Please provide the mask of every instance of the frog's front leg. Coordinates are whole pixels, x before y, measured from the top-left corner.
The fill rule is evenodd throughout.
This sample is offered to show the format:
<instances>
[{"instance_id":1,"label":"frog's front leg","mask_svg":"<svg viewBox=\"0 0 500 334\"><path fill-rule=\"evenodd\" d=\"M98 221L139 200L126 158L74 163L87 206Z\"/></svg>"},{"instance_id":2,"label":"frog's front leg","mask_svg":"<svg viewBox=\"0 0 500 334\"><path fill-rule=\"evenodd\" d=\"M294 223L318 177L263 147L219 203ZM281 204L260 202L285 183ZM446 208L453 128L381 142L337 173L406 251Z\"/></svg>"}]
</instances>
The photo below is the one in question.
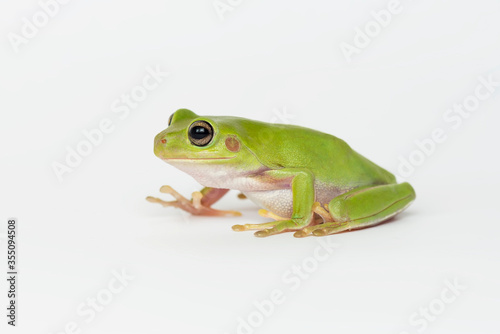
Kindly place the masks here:
<instances>
[{"instance_id":1,"label":"frog's front leg","mask_svg":"<svg viewBox=\"0 0 500 334\"><path fill-rule=\"evenodd\" d=\"M154 197L149 196L145 199L153 203L158 203L166 207L169 206L177 207L194 215L215 216L241 216L241 213L236 211L224 211L211 208L211 205L215 203L229 191L229 189L222 189L205 187L201 191L192 193L192 200L188 200L172 188L169 186L164 186L160 188L160 192L172 195L177 201L167 201Z\"/></svg>"},{"instance_id":2,"label":"frog's front leg","mask_svg":"<svg viewBox=\"0 0 500 334\"><path fill-rule=\"evenodd\" d=\"M310 224L313 217L313 212L312 210L315 196L314 185L314 176L308 169L292 168L285 168L277 170L267 171L266 176L274 180L278 184L282 184L291 187L293 202L293 209L292 216L284 220L279 220L271 223L244 225L238 225L233 227L234 230L239 231L250 229L261 228L254 235L258 237L265 237L279 233L298 230Z\"/></svg>"},{"instance_id":3,"label":"frog's front leg","mask_svg":"<svg viewBox=\"0 0 500 334\"><path fill-rule=\"evenodd\" d=\"M413 187L408 183L392 184L360 188L352 190L333 199L328 205L330 214L334 221L306 228L302 230L299 236L304 236L311 233L317 236L322 236L372 226L384 222L402 211L413 202L416 196Z\"/></svg>"}]
</instances>

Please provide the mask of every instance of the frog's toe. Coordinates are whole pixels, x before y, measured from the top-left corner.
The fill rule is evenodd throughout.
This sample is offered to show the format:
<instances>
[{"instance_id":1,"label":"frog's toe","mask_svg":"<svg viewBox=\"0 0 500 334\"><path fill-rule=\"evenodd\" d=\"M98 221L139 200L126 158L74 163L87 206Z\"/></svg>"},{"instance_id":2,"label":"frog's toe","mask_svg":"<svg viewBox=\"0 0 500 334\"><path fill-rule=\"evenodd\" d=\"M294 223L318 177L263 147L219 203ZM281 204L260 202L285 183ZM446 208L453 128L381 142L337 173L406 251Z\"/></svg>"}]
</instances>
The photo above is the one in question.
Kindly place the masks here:
<instances>
[{"instance_id":1,"label":"frog's toe","mask_svg":"<svg viewBox=\"0 0 500 334\"><path fill-rule=\"evenodd\" d=\"M341 223L335 222L337 223L326 223L321 225L320 228L314 230L312 233L315 236L324 236L334 234L341 232L346 231L351 229L349 222L345 222Z\"/></svg>"},{"instance_id":2,"label":"frog's toe","mask_svg":"<svg viewBox=\"0 0 500 334\"><path fill-rule=\"evenodd\" d=\"M232 228L235 231L239 231L237 232L251 230L255 230L255 229L259 230L267 228L274 227L276 224L276 222L271 222L269 223L251 224L237 225L233 225Z\"/></svg>"},{"instance_id":3,"label":"frog's toe","mask_svg":"<svg viewBox=\"0 0 500 334\"><path fill-rule=\"evenodd\" d=\"M259 215L266 218L270 218L275 220L278 221L283 221L288 219L289 218L282 217L273 213L273 212L264 209L260 209L258 212Z\"/></svg>"},{"instance_id":4,"label":"frog's toe","mask_svg":"<svg viewBox=\"0 0 500 334\"><path fill-rule=\"evenodd\" d=\"M302 238L310 235L312 231L313 231L318 227L316 226L309 226L297 231L294 233L294 237L298 238Z\"/></svg>"},{"instance_id":5,"label":"frog's toe","mask_svg":"<svg viewBox=\"0 0 500 334\"><path fill-rule=\"evenodd\" d=\"M294 237L301 238L311 235L315 230L322 228L323 225L324 227L323 218L319 218L315 219L311 224L299 230L294 233Z\"/></svg>"},{"instance_id":6,"label":"frog's toe","mask_svg":"<svg viewBox=\"0 0 500 334\"><path fill-rule=\"evenodd\" d=\"M288 232L300 230L304 226L302 221L300 220L288 219L290 220L280 221L276 222L274 227L273 225L273 227L256 232L254 235L258 237L266 237L272 235L279 234L284 232Z\"/></svg>"},{"instance_id":7,"label":"frog's toe","mask_svg":"<svg viewBox=\"0 0 500 334\"><path fill-rule=\"evenodd\" d=\"M253 224L235 225L231 227L235 231L242 231L253 230L257 229L257 231L253 234L257 237L265 237L287 231L288 225L283 225L282 222L268 222L270 223Z\"/></svg>"},{"instance_id":8,"label":"frog's toe","mask_svg":"<svg viewBox=\"0 0 500 334\"><path fill-rule=\"evenodd\" d=\"M165 201L161 199L156 197L149 196L145 198L147 199L146 200L152 203L156 203L160 204L165 207L170 206L179 207L177 201Z\"/></svg>"},{"instance_id":9,"label":"frog's toe","mask_svg":"<svg viewBox=\"0 0 500 334\"><path fill-rule=\"evenodd\" d=\"M254 235L257 237L266 237L271 235L270 231L272 228L270 229L266 229L255 232Z\"/></svg>"},{"instance_id":10,"label":"frog's toe","mask_svg":"<svg viewBox=\"0 0 500 334\"><path fill-rule=\"evenodd\" d=\"M324 236L328 235L328 230L330 229L326 228L319 228L315 230L311 233L315 236Z\"/></svg>"},{"instance_id":11,"label":"frog's toe","mask_svg":"<svg viewBox=\"0 0 500 334\"><path fill-rule=\"evenodd\" d=\"M145 199L151 202L160 204L165 207L170 207L168 206L179 208L194 215L207 216L241 216L241 213L237 211L232 211L218 210L202 204L202 200L204 196L201 192L194 192L192 195L192 199L190 200L186 198L169 186L163 186L160 188L160 192L168 194L172 196L177 200L173 201L165 201L159 198L149 196Z\"/></svg>"},{"instance_id":12,"label":"frog's toe","mask_svg":"<svg viewBox=\"0 0 500 334\"><path fill-rule=\"evenodd\" d=\"M305 229L297 231L296 231L293 236L297 238L302 238L307 236L310 234L307 232L303 230Z\"/></svg>"},{"instance_id":13,"label":"frog's toe","mask_svg":"<svg viewBox=\"0 0 500 334\"><path fill-rule=\"evenodd\" d=\"M241 212L228 210L219 210L208 207L203 207L197 214L197 215L210 216L228 216L237 217L242 216Z\"/></svg>"}]
</instances>

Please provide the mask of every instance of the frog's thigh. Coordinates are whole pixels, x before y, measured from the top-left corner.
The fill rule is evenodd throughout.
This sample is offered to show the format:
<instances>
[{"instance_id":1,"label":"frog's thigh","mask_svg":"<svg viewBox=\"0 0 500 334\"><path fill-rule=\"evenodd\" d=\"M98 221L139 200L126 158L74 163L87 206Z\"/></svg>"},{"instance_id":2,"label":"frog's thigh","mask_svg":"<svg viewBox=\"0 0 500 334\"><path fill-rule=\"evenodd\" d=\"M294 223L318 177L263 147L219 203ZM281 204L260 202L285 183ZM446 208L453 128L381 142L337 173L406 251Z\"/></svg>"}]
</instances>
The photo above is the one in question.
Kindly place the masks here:
<instances>
[{"instance_id":1,"label":"frog's thigh","mask_svg":"<svg viewBox=\"0 0 500 334\"><path fill-rule=\"evenodd\" d=\"M415 193L412 187L409 183L403 183L399 184L391 184L352 190L333 199L329 204L330 215L336 222L322 224L321 228L316 229L312 234L317 235L335 234L342 231L366 227L380 223L394 216L405 209L415 198Z\"/></svg>"}]
</instances>

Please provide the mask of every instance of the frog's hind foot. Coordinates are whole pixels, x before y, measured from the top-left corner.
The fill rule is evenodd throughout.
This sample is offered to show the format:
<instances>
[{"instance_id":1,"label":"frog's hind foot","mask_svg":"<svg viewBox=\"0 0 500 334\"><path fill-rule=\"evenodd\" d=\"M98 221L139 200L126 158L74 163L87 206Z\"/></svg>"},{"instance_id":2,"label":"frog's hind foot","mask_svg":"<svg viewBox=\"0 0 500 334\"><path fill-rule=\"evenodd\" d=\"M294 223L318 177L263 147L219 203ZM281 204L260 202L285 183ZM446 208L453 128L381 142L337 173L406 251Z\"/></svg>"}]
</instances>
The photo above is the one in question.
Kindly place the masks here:
<instances>
[{"instance_id":1,"label":"frog's hind foot","mask_svg":"<svg viewBox=\"0 0 500 334\"><path fill-rule=\"evenodd\" d=\"M299 238L307 237L308 236L312 235L314 231L321 228L325 224L322 219L323 218L317 218L314 223L311 224L299 230L294 233L294 237Z\"/></svg>"},{"instance_id":2,"label":"frog's hind foot","mask_svg":"<svg viewBox=\"0 0 500 334\"><path fill-rule=\"evenodd\" d=\"M149 196L145 199L149 201L149 202L161 204L162 206L167 207L169 206L179 208L190 213L194 215L213 216L241 216L241 213L236 211L226 211L214 209L209 206L203 205L202 202L204 195L200 192L194 192L192 195L192 200L187 199L176 191L170 186L163 186L160 188L160 192L168 194L172 196L177 200L173 201L165 201L159 198Z\"/></svg>"},{"instance_id":3,"label":"frog's hind foot","mask_svg":"<svg viewBox=\"0 0 500 334\"><path fill-rule=\"evenodd\" d=\"M326 223L333 222L333 219L328 210L321 206L320 202L315 202L313 205L312 210L315 214L315 218L311 224L307 226L302 229L295 232L293 237L302 238L311 235L314 231L322 227Z\"/></svg>"},{"instance_id":4,"label":"frog's hind foot","mask_svg":"<svg viewBox=\"0 0 500 334\"><path fill-rule=\"evenodd\" d=\"M351 230L352 229L350 223L351 222L336 222L334 223L327 223L323 224L313 231L311 232L315 236L325 236Z\"/></svg>"}]
</instances>

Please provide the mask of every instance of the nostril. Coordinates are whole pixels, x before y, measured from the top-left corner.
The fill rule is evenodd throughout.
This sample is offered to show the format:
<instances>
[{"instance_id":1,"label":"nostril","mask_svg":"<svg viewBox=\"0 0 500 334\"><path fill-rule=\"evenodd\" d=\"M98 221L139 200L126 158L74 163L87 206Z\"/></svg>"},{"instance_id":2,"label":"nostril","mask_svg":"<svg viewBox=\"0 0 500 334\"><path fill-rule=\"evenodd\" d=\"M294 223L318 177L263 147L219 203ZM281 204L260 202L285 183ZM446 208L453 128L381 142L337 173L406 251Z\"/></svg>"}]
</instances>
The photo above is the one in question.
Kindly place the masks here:
<instances>
[{"instance_id":1,"label":"nostril","mask_svg":"<svg viewBox=\"0 0 500 334\"><path fill-rule=\"evenodd\" d=\"M162 144L166 144L167 142L167 140L166 139L162 139L161 142Z\"/></svg>"}]
</instances>

